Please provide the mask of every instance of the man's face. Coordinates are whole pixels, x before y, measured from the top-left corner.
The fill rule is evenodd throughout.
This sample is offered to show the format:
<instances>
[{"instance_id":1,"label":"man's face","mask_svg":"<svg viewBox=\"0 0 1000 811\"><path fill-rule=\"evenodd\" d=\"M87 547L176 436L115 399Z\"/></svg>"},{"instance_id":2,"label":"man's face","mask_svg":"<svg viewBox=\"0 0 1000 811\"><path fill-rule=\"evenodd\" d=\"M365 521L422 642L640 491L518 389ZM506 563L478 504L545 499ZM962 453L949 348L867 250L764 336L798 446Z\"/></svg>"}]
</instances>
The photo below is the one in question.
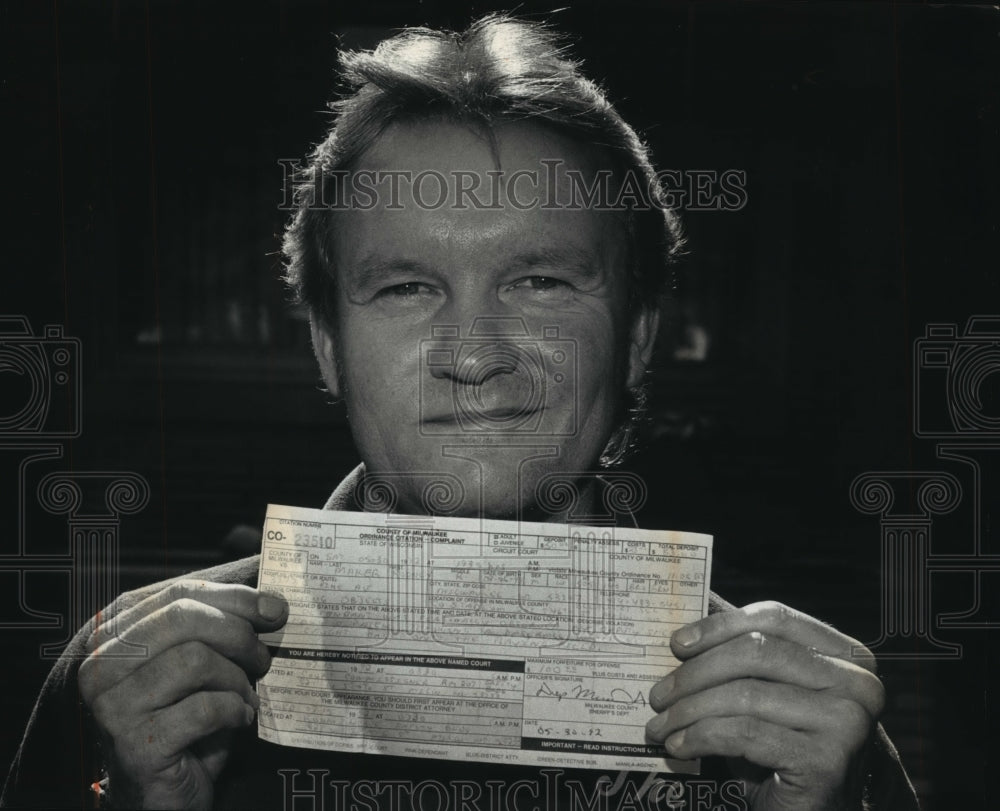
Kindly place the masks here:
<instances>
[{"instance_id":1,"label":"man's face","mask_svg":"<svg viewBox=\"0 0 1000 811\"><path fill-rule=\"evenodd\" d=\"M647 313L629 322L626 271L627 241L617 214L567 206L546 210L526 202L571 198L564 169L578 169L589 179L597 168L577 144L538 125L518 122L495 127L499 163L484 137L456 123L428 122L395 123L362 155L357 170L408 173L394 190L384 173L371 209L348 208L334 213L333 259L337 285L336 336L314 322L314 341L328 387L344 399L357 447L369 473L396 490L395 512L427 512L427 487L440 480L464 495L437 504L459 514L509 518L559 512L537 494L545 474L575 475L593 468L619 418L616 407L624 386L640 382L655 334L655 316ZM477 184L476 197L489 208L477 210L468 196L459 210L457 187ZM565 161L556 179L552 190L544 159ZM506 180L523 169L522 173L510 200ZM442 176L447 184L448 199L440 206ZM411 180L424 172L424 183L415 190Z\"/></svg>"}]
</instances>

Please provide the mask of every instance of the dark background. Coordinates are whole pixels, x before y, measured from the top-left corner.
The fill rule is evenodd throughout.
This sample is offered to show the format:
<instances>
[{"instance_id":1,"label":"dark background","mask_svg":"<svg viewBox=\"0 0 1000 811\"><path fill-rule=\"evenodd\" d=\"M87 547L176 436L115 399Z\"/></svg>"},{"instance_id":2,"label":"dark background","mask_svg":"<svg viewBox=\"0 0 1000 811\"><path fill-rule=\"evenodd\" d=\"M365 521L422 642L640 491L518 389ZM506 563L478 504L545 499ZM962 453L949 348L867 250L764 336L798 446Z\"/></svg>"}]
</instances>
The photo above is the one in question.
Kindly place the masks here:
<instances>
[{"instance_id":1,"label":"dark background","mask_svg":"<svg viewBox=\"0 0 1000 811\"><path fill-rule=\"evenodd\" d=\"M643 524L716 534L714 587L735 603L779 598L867 642L880 637L879 517L858 513L848 497L852 479L868 471L949 470L962 481L964 499L951 517L934 523L933 552L961 555L973 549L970 469L935 457L935 442L913 435L913 391L941 402L947 377L913 370L913 348L928 323L955 323L959 337L971 315L1000 315L1000 158L1000 16L995 8L911 3L678 3L618 1L577 3L551 17L653 147L661 168L746 171L748 204L738 211L685 214L689 244L683 312L662 339L644 449L630 464L651 490ZM80 436L60 442L64 456L20 470L16 434L0 437L3 554L14 554L21 525L31 554L66 554L66 520L42 511L32 489L47 471L136 471L151 484L149 505L121 521L121 587L130 587L242 554L227 534L240 523L259 528L267 502L317 506L357 460L343 413L320 392L303 319L286 305L277 252L284 220L281 159L300 158L323 134L339 35L348 47L367 47L401 24L461 27L493 4L285 2L281 3L121 2L1 2L4 228L0 315L25 315L37 336L51 323L80 340L80 366L70 385L81 393ZM998 630L981 627L935 631L963 648L955 661L884 661L890 696L886 722L929 809L992 808ZM66 574L18 575L8 567L3 576L4 684L0 764L9 760L48 666L38 647L65 639L66 628L30 626L18 593L31 609L66 615ZM931 577L934 615L968 609L975 601L973 575L956 571ZM31 389L24 376L0 366L0 416L12 414ZM697 362L675 359L684 326L696 326L711 338L707 355ZM985 464L981 534L986 552L994 549L996 489ZM981 388L983 414L1000 418L1000 374L995 363ZM71 404L56 399L48 427L71 421ZM975 622L1000 622L988 598ZM986 599L995 591L996 574L982 578ZM526 3L519 10L530 15L554 6Z\"/></svg>"}]
</instances>

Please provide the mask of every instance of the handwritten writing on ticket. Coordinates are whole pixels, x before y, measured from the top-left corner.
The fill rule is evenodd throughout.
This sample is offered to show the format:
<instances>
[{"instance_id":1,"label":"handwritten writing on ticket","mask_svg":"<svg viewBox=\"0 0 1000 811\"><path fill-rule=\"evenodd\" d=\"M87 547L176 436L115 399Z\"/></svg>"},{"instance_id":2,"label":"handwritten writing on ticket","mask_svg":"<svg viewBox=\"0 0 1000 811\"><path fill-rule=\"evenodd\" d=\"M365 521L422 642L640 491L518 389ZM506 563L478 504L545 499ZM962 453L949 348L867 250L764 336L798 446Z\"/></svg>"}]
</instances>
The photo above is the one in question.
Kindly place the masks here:
<instances>
[{"instance_id":1,"label":"handwritten writing on ticket","mask_svg":"<svg viewBox=\"0 0 1000 811\"><path fill-rule=\"evenodd\" d=\"M708 612L711 536L624 528L316 510L269 505L265 521L259 588L286 596L291 612L284 629L260 636L274 654L272 668L259 683L259 737L280 744L330 750L471 761L586 768L697 772L699 762L668 760L661 745L647 744L643 729L653 713L648 704L649 688L679 664L668 648L671 632Z\"/></svg>"}]
</instances>

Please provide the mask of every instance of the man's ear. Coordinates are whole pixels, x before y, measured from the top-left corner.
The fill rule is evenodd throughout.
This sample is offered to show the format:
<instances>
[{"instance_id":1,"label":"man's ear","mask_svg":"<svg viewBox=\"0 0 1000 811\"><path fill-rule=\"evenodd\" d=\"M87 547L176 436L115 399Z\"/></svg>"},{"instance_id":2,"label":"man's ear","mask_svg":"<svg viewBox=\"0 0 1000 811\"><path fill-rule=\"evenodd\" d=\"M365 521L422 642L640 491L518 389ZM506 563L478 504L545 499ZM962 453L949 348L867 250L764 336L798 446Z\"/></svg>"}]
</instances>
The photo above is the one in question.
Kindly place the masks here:
<instances>
[{"instance_id":1,"label":"man's ear","mask_svg":"<svg viewBox=\"0 0 1000 811\"><path fill-rule=\"evenodd\" d=\"M330 327L316 313L310 313L310 326L313 349L324 381L332 397L336 399L340 397L338 369L336 358L335 343Z\"/></svg>"},{"instance_id":2,"label":"man's ear","mask_svg":"<svg viewBox=\"0 0 1000 811\"><path fill-rule=\"evenodd\" d=\"M630 332L627 385L628 388L634 388L642 384L652 356L660 321L660 309L655 306L640 305L638 313L634 317Z\"/></svg>"}]
</instances>

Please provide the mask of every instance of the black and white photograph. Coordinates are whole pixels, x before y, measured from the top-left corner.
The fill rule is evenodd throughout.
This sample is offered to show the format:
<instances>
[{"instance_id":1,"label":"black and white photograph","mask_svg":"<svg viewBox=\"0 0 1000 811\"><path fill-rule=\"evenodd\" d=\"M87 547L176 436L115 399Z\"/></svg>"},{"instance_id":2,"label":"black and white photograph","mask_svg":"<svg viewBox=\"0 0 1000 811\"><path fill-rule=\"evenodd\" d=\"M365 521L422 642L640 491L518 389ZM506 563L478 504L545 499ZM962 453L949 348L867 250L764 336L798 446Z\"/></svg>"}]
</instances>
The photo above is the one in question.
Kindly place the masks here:
<instances>
[{"instance_id":1,"label":"black and white photograph","mask_svg":"<svg viewBox=\"0 0 1000 811\"><path fill-rule=\"evenodd\" d=\"M631 0L577 2L70 0L0 0L0 99L3 106L5 266L0 285L0 629L4 646L0 807L440 811L973 811L998 807L1000 654L1000 6L968 3Z\"/></svg>"}]
</instances>

